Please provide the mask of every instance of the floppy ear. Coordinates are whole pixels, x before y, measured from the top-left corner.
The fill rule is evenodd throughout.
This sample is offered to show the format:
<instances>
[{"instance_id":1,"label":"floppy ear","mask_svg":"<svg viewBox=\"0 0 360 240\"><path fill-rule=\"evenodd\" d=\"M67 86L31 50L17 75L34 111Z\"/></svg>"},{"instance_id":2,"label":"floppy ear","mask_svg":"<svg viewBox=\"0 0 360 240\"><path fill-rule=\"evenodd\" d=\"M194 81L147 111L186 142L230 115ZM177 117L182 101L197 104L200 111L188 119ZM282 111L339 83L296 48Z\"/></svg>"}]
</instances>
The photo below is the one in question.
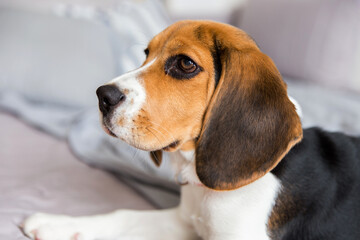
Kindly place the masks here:
<instances>
[{"instance_id":1,"label":"floppy ear","mask_svg":"<svg viewBox=\"0 0 360 240\"><path fill-rule=\"evenodd\" d=\"M232 190L248 184L263 176L274 168L290 149L294 145L302 139L302 130L300 120L292 103L288 98L286 86L274 64L270 58L255 48L248 48L244 50L223 50L221 58L221 76L204 118L203 127L196 148L196 172L201 182L207 187L218 190Z\"/></svg>"},{"instance_id":2,"label":"floppy ear","mask_svg":"<svg viewBox=\"0 0 360 240\"><path fill-rule=\"evenodd\" d=\"M155 150L157 151L152 151L150 152L150 156L155 165L158 167L161 165L162 159L162 150Z\"/></svg>"}]
</instances>

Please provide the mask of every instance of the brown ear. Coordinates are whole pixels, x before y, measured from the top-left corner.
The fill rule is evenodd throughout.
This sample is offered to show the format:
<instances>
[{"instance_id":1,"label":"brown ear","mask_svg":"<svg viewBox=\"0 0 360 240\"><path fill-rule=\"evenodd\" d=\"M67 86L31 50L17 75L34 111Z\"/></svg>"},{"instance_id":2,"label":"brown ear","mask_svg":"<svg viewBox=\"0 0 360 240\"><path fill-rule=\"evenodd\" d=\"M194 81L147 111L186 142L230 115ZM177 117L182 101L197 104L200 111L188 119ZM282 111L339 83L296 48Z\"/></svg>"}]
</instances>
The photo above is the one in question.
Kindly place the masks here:
<instances>
[{"instance_id":1,"label":"brown ear","mask_svg":"<svg viewBox=\"0 0 360 240\"><path fill-rule=\"evenodd\" d=\"M161 165L162 159L162 151L160 150L156 150L158 151L152 151L150 152L150 156L155 165L158 167Z\"/></svg>"},{"instance_id":2,"label":"brown ear","mask_svg":"<svg viewBox=\"0 0 360 240\"><path fill-rule=\"evenodd\" d=\"M274 168L290 149L294 145L302 139L301 123L294 106L288 97L285 84L271 59L257 49L248 48L244 50L222 50L221 62L222 66L221 76L205 116L202 131L196 147L196 172L201 182L207 187L218 190L232 190L248 184L263 176Z\"/></svg>"}]
</instances>

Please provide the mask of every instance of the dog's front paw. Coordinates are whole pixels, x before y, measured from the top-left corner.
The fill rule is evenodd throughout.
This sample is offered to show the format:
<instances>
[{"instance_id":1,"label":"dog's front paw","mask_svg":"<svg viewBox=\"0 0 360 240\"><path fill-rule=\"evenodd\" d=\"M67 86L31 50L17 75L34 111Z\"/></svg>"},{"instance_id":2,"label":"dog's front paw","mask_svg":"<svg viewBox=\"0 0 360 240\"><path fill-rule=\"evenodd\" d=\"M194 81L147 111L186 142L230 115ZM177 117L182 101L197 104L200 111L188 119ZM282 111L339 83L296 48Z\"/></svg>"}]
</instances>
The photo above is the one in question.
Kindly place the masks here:
<instances>
[{"instance_id":1,"label":"dog's front paw","mask_svg":"<svg viewBox=\"0 0 360 240\"><path fill-rule=\"evenodd\" d=\"M81 227L72 217L60 215L55 215L40 213L38 213L25 220L23 224L23 230L25 234L29 237L34 240L92 240L91 236L85 236L84 229L81 229Z\"/></svg>"}]
</instances>

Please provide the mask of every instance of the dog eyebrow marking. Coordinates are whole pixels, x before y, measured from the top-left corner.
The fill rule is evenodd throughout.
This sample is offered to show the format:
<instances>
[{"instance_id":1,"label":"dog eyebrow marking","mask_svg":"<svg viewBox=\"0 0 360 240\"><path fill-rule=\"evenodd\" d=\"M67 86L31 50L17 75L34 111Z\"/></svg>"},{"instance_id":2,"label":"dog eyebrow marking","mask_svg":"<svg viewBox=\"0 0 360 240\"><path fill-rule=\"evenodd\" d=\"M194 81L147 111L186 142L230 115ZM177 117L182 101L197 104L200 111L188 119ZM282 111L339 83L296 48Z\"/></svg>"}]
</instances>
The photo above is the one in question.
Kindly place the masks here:
<instances>
[{"instance_id":1,"label":"dog eyebrow marking","mask_svg":"<svg viewBox=\"0 0 360 240\"><path fill-rule=\"evenodd\" d=\"M220 47L220 43L216 40L215 34L213 37L213 49L211 49L211 53L213 60L215 80L215 88L216 88L219 82L222 71L221 57L221 53L222 51Z\"/></svg>"},{"instance_id":2,"label":"dog eyebrow marking","mask_svg":"<svg viewBox=\"0 0 360 240\"><path fill-rule=\"evenodd\" d=\"M194 31L194 33L197 39L201 41L203 37L203 28L204 27L201 26L197 27Z\"/></svg>"}]
</instances>

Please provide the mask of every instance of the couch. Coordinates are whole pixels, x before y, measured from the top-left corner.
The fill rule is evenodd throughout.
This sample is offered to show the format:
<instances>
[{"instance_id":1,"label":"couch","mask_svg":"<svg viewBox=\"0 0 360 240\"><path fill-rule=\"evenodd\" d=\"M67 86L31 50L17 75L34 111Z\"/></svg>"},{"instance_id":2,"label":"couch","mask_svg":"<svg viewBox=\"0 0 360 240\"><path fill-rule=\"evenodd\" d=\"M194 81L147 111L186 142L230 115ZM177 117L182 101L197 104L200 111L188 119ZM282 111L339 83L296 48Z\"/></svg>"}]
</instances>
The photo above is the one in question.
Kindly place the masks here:
<instances>
[{"instance_id":1,"label":"couch","mask_svg":"<svg viewBox=\"0 0 360 240\"><path fill-rule=\"evenodd\" d=\"M101 129L96 105L95 88L112 78L138 66L144 60L143 51L149 39L172 22L161 2L156 0L133 1L129 0L109 1L102 5L94 1L60 1L35 10L21 7L24 1L14 1L20 4L0 4L0 95L0 239L15 240L25 239L18 227L25 217L39 211L62 214L79 215L102 213L121 208L144 209L166 208L179 204L179 190L165 153L164 164L159 168L154 167L147 153L132 148L120 141L107 136ZM342 131L354 135L360 135L360 29L359 1L311 0L304 1L286 0L251 0L241 9L234 9L235 19L232 23L248 32L266 54L273 58L288 85L289 94L299 102L303 111L302 122L304 127L319 126L332 131Z\"/></svg>"}]
</instances>

